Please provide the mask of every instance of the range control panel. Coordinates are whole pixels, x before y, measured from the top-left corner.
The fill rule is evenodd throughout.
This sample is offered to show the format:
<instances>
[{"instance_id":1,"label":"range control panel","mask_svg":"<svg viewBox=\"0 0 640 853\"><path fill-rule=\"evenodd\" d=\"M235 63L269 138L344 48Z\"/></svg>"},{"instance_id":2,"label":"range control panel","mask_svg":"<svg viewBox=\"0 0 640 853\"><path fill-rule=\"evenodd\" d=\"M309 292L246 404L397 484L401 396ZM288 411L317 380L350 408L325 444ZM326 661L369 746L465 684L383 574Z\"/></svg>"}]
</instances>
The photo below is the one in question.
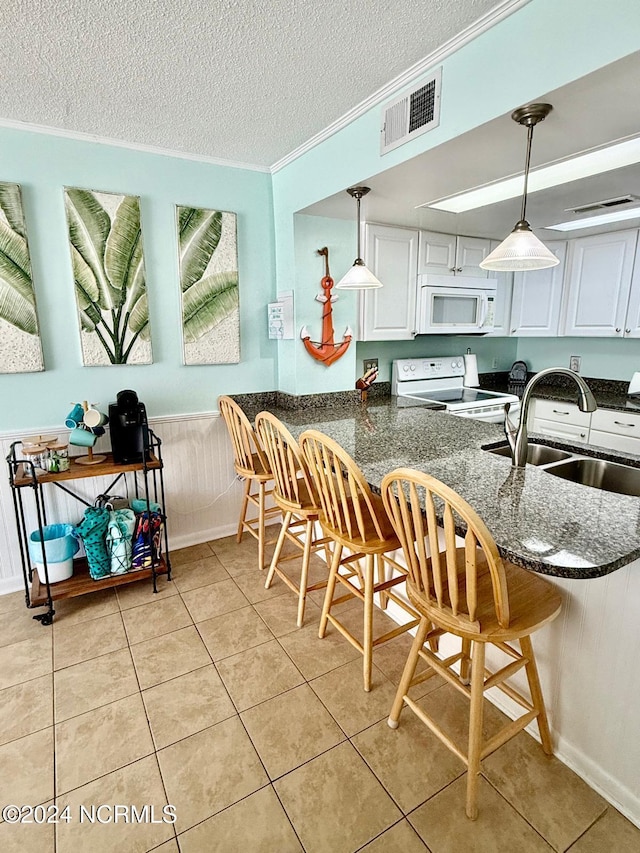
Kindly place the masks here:
<instances>
[{"instance_id":1,"label":"range control panel","mask_svg":"<svg viewBox=\"0 0 640 853\"><path fill-rule=\"evenodd\" d=\"M398 381L438 379L463 376L465 372L464 356L453 356L451 357L421 358L400 359L393 362L394 373Z\"/></svg>"}]
</instances>

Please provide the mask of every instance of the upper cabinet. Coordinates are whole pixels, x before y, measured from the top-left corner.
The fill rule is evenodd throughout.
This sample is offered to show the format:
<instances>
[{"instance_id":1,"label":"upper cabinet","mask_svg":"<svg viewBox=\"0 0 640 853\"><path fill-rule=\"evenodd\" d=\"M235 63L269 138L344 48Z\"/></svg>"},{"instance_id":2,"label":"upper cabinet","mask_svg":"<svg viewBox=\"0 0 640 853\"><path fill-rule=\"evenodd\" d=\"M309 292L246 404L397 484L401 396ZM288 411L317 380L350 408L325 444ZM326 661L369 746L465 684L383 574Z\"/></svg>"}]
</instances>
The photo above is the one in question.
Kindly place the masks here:
<instances>
[{"instance_id":1,"label":"upper cabinet","mask_svg":"<svg viewBox=\"0 0 640 853\"><path fill-rule=\"evenodd\" d=\"M568 336L587 336L610 337L639 336L638 288L640 284L640 274L636 266L634 279L635 293L630 301L637 237L637 230L628 230L579 238L571 241L567 277L566 315L563 333Z\"/></svg>"},{"instance_id":2,"label":"upper cabinet","mask_svg":"<svg viewBox=\"0 0 640 853\"><path fill-rule=\"evenodd\" d=\"M513 287L513 272L492 272L491 277L496 279L497 284L496 289L497 289L494 307L494 328L486 337L509 336L511 333L511 318ZM490 244L490 251L492 251L498 246L500 241L492 240Z\"/></svg>"},{"instance_id":3,"label":"upper cabinet","mask_svg":"<svg viewBox=\"0 0 640 853\"><path fill-rule=\"evenodd\" d=\"M484 278L489 277L487 271L480 268L479 263L491 252L491 243L490 239L451 235L428 231L420 231L420 247L418 269L418 273L435 273L449 275L460 275Z\"/></svg>"},{"instance_id":4,"label":"upper cabinet","mask_svg":"<svg viewBox=\"0 0 640 853\"><path fill-rule=\"evenodd\" d=\"M382 288L360 291L360 316L358 340L367 341L400 340L414 339L415 334L418 244L418 231L381 225L365 224L365 262L383 284Z\"/></svg>"},{"instance_id":5,"label":"upper cabinet","mask_svg":"<svg viewBox=\"0 0 640 853\"><path fill-rule=\"evenodd\" d=\"M551 268L514 273L510 334L517 336L529 336L534 337L557 336L559 330L566 249L566 242L546 242L547 247L561 260L559 264Z\"/></svg>"}]
</instances>

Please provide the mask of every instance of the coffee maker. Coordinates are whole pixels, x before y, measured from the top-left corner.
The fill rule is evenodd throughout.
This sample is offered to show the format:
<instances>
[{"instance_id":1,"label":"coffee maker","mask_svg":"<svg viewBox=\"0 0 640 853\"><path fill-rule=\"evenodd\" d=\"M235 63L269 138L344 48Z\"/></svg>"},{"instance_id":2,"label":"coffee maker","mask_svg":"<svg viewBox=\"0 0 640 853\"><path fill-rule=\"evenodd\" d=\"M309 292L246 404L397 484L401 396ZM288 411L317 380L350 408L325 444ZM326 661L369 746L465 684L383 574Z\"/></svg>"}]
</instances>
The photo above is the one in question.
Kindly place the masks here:
<instances>
[{"instance_id":1,"label":"coffee maker","mask_svg":"<svg viewBox=\"0 0 640 853\"><path fill-rule=\"evenodd\" d=\"M130 390L123 390L118 392L116 402L109 405L109 415L110 435L114 462L122 464L138 463L149 459L149 436L146 409L144 404L138 400L137 392Z\"/></svg>"}]
</instances>

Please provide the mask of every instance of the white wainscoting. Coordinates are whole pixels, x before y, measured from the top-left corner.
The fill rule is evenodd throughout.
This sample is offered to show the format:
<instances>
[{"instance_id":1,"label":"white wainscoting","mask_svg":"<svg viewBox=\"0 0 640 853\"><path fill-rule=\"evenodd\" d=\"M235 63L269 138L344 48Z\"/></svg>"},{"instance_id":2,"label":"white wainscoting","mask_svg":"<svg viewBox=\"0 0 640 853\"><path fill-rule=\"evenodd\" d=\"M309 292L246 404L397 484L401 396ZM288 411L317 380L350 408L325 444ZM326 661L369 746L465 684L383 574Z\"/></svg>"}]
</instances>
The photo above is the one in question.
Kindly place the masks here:
<instances>
[{"instance_id":1,"label":"white wainscoting","mask_svg":"<svg viewBox=\"0 0 640 853\"><path fill-rule=\"evenodd\" d=\"M223 421L216 412L193 415L150 418L150 426L162 441L166 508L170 549L176 549L235 533L244 485L235 477L230 441ZM11 491L8 481L8 469L5 464L5 476L0 479L0 594L24 588ZM59 489L49 485L44 491L49 521L66 521L77 523L82 516L83 506ZM73 488L90 502L108 487L113 478L89 478L73 482ZM23 431L18 433L5 433L0 436L0 446L3 458L8 455L11 443L34 432ZM28 531L36 528L31 489L23 489ZM96 443L95 451L109 449L108 435ZM53 427L38 431L66 436L67 430Z\"/></svg>"}]
</instances>

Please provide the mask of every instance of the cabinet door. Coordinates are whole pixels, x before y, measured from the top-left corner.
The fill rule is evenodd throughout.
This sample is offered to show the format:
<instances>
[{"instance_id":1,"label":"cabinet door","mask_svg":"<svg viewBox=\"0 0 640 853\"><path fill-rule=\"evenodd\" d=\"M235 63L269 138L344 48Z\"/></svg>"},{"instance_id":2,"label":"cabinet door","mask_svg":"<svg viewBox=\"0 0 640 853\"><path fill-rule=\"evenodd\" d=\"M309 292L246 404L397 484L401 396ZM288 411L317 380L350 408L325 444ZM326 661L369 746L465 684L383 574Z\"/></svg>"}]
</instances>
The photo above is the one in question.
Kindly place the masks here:
<instances>
[{"instance_id":1,"label":"cabinet door","mask_svg":"<svg viewBox=\"0 0 640 853\"><path fill-rule=\"evenodd\" d=\"M640 439L592 429L589 434L589 444L597 446L611 449L626 453L640 454Z\"/></svg>"},{"instance_id":2,"label":"cabinet door","mask_svg":"<svg viewBox=\"0 0 640 853\"><path fill-rule=\"evenodd\" d=\"M360 317L359 340L403 340L415 338L416 311L418 231L378 225L366 224L365 229L366 262L383 284L383 288L360 291Z\"/></svg>"},{"instance_id":3,"label":"cabinet door","mask_svg":"<svg viewBox=\"0 0 640 853\"><path fill-rule=\"evenodd\" d=\"M456 266L456 236L428 231L421 231L418 272L423 273L435 273L449 275L454 275Z\"/></svg>"},{"instance_id":4,"label":"cabinet door","mask_svg":"<svg viewBox=\"0 0 640 853\"><path fill-rule=\"evenodd\" d=\"M513 272L491 272L491 278L496 278L497 284L497 291L494 306L494 330L486 336L488 337L509 336L511 333L511 318L513 287ZM500 241L494 240L490 242L490 251L497 247Z\"/></svg>"},{"instance_id":5,"label":"cabinet door","mask_svg":"<svg viewBox=\"0 0 640 853\"><path fill-rule=\"evenodd\" d=\"M637 231L622 231L579 238L572 241L567 279L568 283L567 306L564 334L574 336L622 337L624 333L637 235Z\"/></svg>"},{"instance_id":6,"label":"cabinet door","mask_svg":"<svg viewBox=\"0 0 640 853\"><path fill-rule=\"evenodd\" d=\"M491 241L488 239L462 236L458 236L457 240L455 274L483 278L488 278L488 272L479 266L480 262L491 252Z\"/></svg>"},{"instance_id":7,"label":"cabinet door","mask_svg":"<svg viewBox=\"0 0 640 853\"><path fill-rule=\"evenodd\" d=\"M624 333L625 337L629 337L636 338L640 337L640 239L636 251L628 306L624 329Z\"/></svg>"},{"instance_id":8,"label":"cabinet door","mask_svg":"<svg viewBox=\"0 0 640 853\"><path fill-rule=\"evenodd\" d=\"M547 243L548 248L559 258L560 262L557 266L541 270L514 273L513 295L511 319L511 335L540 337L545 336L556 336L558 332L562 297L566 248L566 242Z\"/></svg>"}]
</instances>

